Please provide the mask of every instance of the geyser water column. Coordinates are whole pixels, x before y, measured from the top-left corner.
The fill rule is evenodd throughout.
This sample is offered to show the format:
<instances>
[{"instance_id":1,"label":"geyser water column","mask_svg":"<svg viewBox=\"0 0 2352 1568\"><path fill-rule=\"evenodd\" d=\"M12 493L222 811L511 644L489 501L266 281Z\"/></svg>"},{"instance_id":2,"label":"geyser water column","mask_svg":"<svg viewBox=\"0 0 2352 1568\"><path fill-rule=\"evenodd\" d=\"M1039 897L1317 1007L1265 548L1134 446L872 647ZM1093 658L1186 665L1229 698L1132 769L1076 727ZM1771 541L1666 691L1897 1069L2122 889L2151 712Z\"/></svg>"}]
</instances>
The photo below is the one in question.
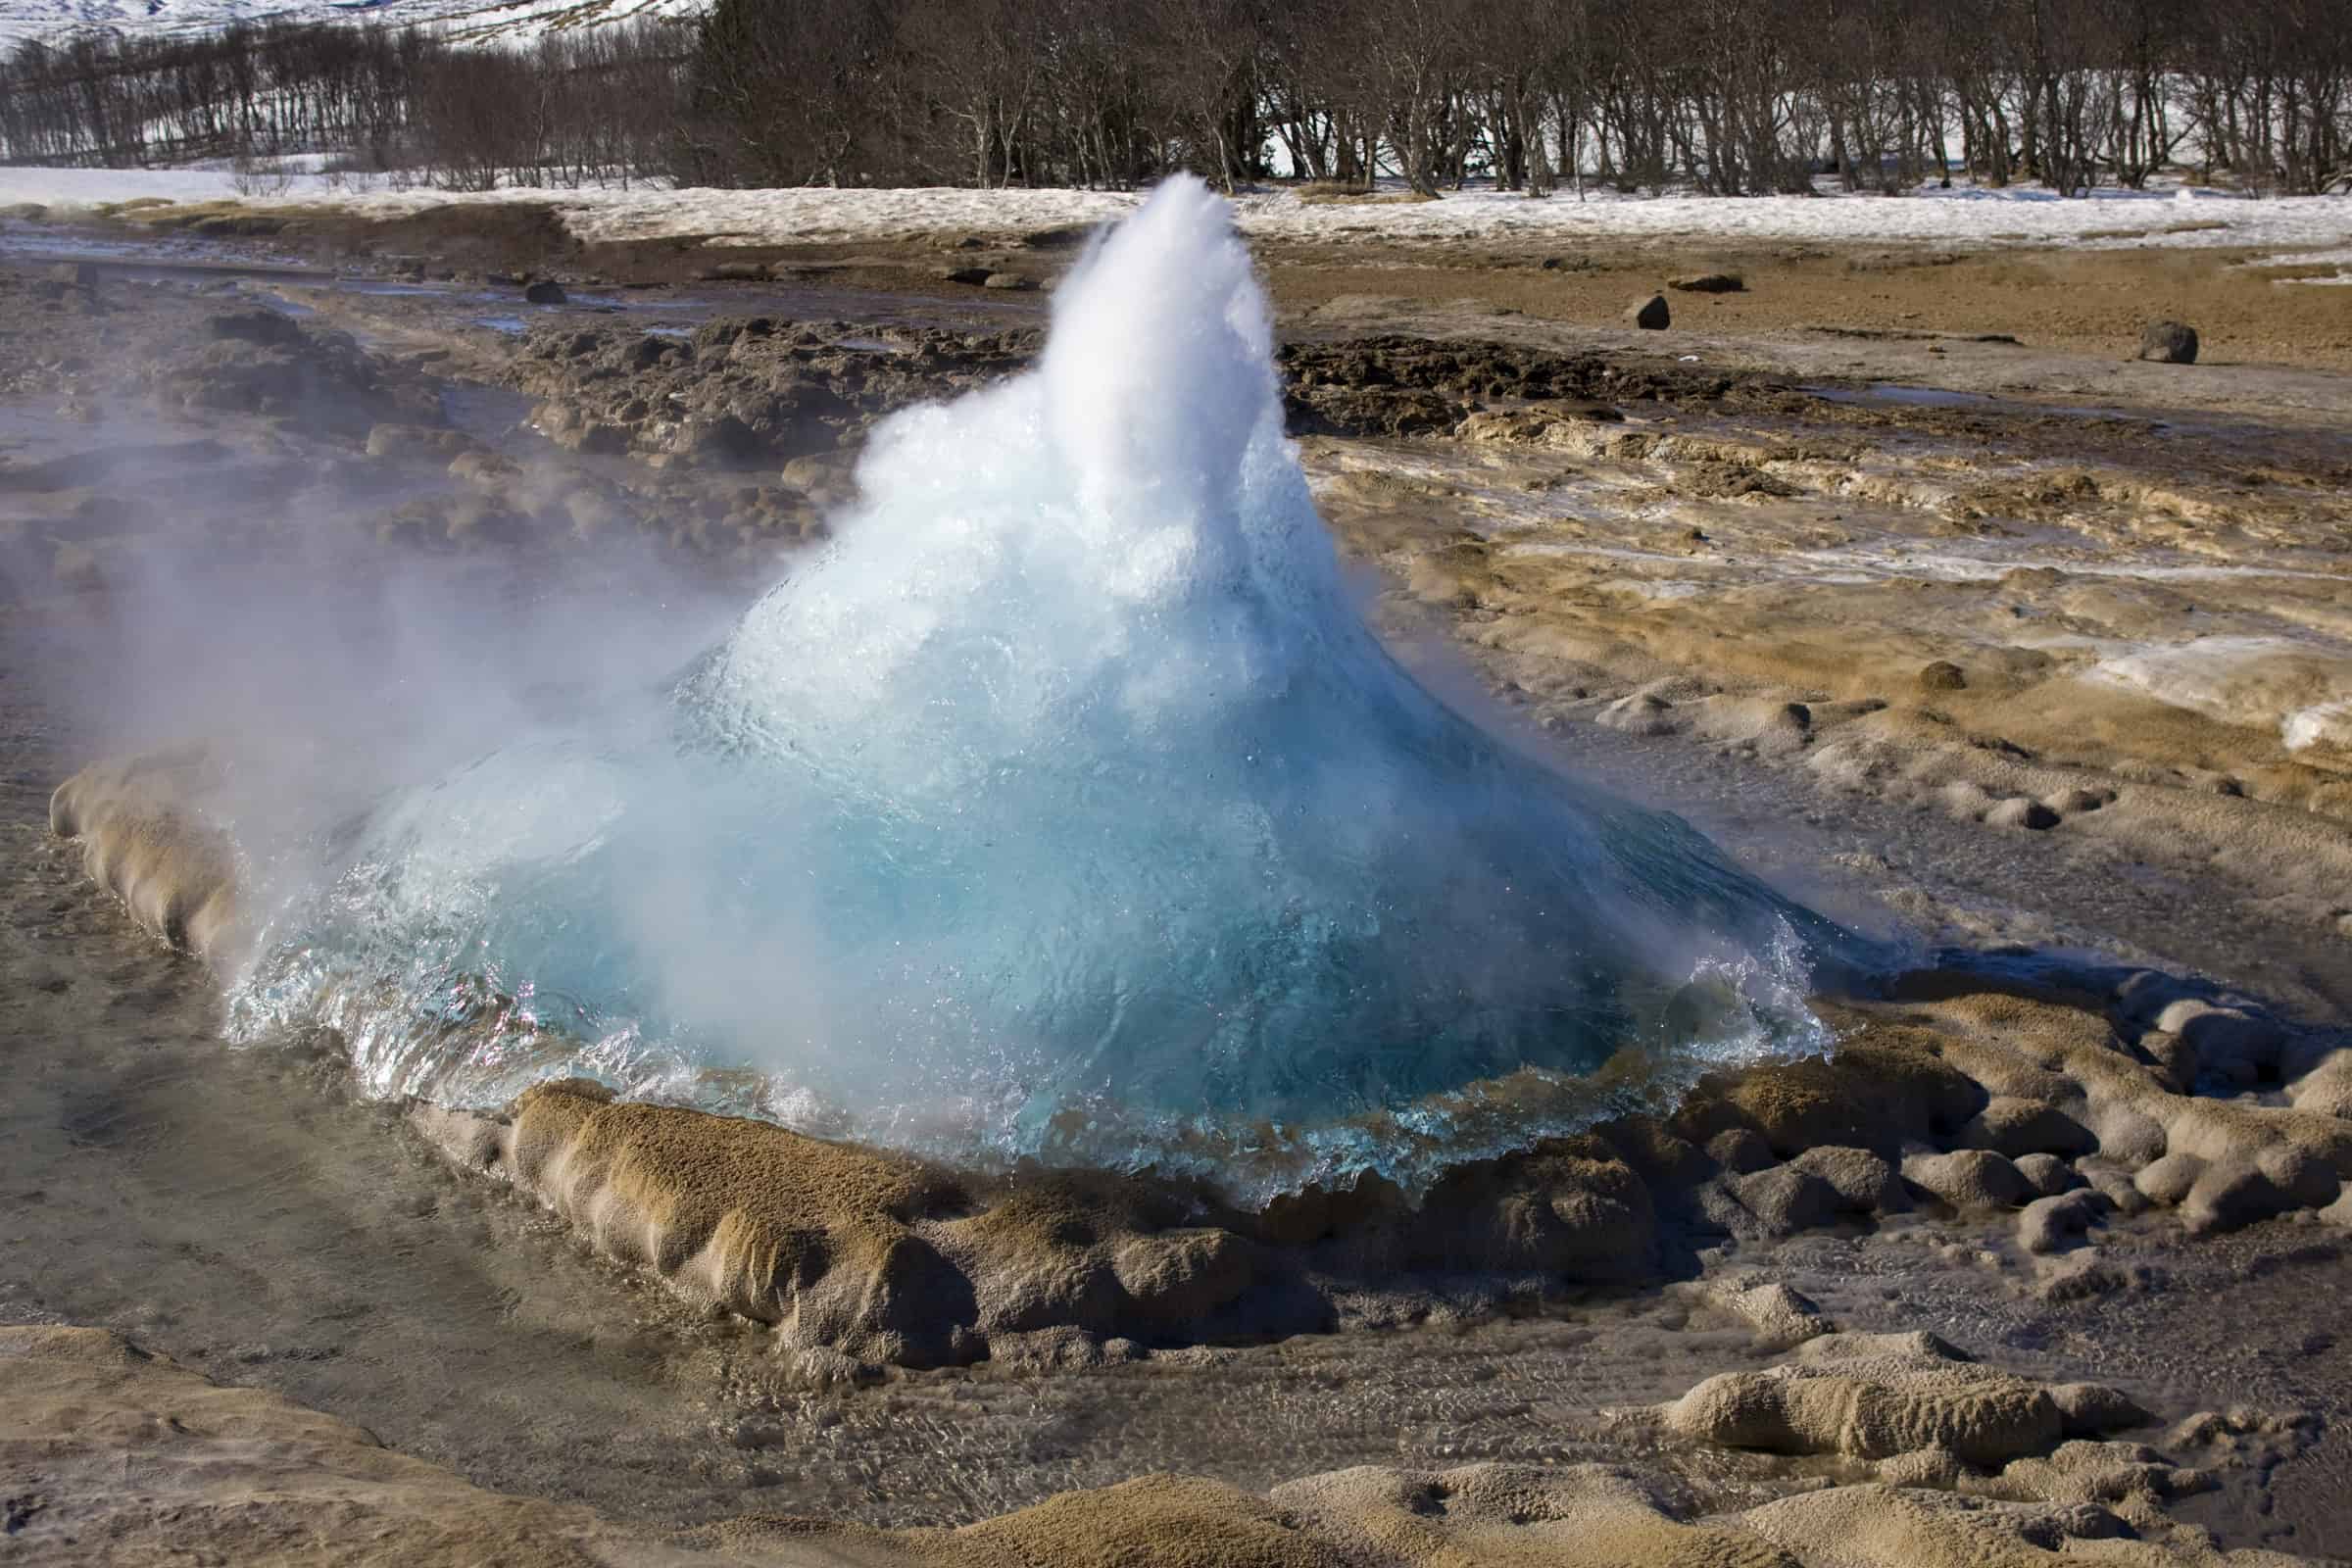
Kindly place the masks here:
<instances>
[{"instance_id":1,"label":"geyser water column","mask_svg":"<svg viewBox=\"0 0 2352 1568\"><path fill-rule=\"evenodd\" d=\"M564 1073L959 1157L1042 1156L1203 1169L1247 1196L1373 1168L1406 1182L1593 1108L1557 1092L1607 1062L1622 1093L1669 1083L1699 1065L1822 1045L1803 1001L1806 952L1840 936L1741 873L1681 821L1585 789L1499 744L1436 700L1394 663L1354 614L1283 426L1267 308L1223 201L1179 178L1100 242L1055 294L1051 341L1032 373L878 427L858 472L864 500L699 663L587 718L548 719L471 766L403 793L376 811L319 889L287 905L238 1001L243 1028L302 1015L339 1024L375 1089L495 1102L533 1077Z\"/></svg>"}]
</instances>

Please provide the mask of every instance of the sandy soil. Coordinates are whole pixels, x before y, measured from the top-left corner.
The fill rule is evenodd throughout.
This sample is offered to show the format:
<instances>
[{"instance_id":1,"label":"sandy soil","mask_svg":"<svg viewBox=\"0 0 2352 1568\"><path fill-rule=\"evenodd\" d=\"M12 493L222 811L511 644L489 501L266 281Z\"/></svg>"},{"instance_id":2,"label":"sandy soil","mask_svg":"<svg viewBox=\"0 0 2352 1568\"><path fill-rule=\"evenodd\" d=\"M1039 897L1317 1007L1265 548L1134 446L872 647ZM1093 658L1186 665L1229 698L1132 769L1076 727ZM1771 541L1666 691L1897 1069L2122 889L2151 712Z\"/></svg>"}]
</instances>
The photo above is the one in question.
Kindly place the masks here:
<instances>
[{"instance_id":1,"label":"sandy soil","mask_svg":"<svg viewBox=\"0 0 2352 1568\"><path fill-rule=\"evenodd\" d=\"M1835 911L1973 945L2072 946L2212 982L2133 999L2045 990L2020 1004L1984 976L1840 1016L1966 1113L1868 1127L1869 1078L1718 1086L1681 1120L1471 1191L1464 1215L1529 1196L1622 1239L1590 1195L1647 1193L1661 1264L1646 1284L1600 1287L1568 1270L1331 1269L1357 1220L1332 1219L1302 1272L1343 1333L1081 1334L927 1370L835 1328L796 1338L588 1216L692 1213L699 1177L534 1165L522 1146L634 1136L574 1105L557 1134L359 1104L320 1041L226 1052L207 972L142 933L49 829L49 789L121 735L54 679L120 565L172 531L223 556L282 549L267 519L176 506L176 468L241 475L243 493L354 510L395 550L579 539L588 496L622 532L708 514L665 542L724 578L799 547L839 465L759 474L645 450L561 461L511 421L577 387L516 367L507 302L339 289L332 278L0 279L0 520L11 565L0 693L9 736L0 1003L8 1057L0 1357L25 1370L0 1394L1 1561L155 1561L171 1550L303 1560L1108 1561L1187 1547L1203 1561L2031 1561L2128 1532L2144 1560L2209 1561L2217 1548L2352 1554L2345 1416L2342 1027L2352 1003L2352 772L2323 714L2352 670L2345 457L2327 422L2352 404L2341 295L2164 258L1703 257L1747 271L1749 294L1674 299L1687 325L1665 336L1592 325L1657 257L1544 271L1538 259L1270 257L1293 335L1346 382L1305 455L1396 645L1498 723L1625 788L1670 801ZM939 373L979 376L1038 318L1037 297L942 293L932 245L880 256L797 254L792 284L678 283L532 316L564 330L677 324L761 311L859 331L981 335ZM353 352L202 335L263 293L361 333ZM2160 284L2214 347L2193 369L2120 361ZM376 431L439 427L435 408L471 443L565 485L526 496L473 451ZM548 266L540 235L473 235L465 266ZM1586 356L1573 396L1524 397L1530 354ZM1936 1332L1990 1369L1823 1333ZM956 1255L989 1296L1022 1257L1098 1267L1015 1236L1004 1262ZM149 447L92 449L118 408L161 409ZM1303 1242L1233 1219L1267 1281ZM2027 345L1805 331L1823 318L1876 333L2016 332ZM649 256L564 257L573 275L692 266ZM1392 331L1452 343L1450 368L1379 341ZM1873 383L1930 380L1968 397L1917 401ZM1004 259L1050 278L1059 256L1044 245ZM1115 1238L1167 1236L1114 1204ZM1427 434L1364 434L1408 407ZM1200 1482L1089 1492L1171 1469ZM2107 1385L2138 1411L2048 1390ZM306 396L272 404L283 358Z\"/></svg>"}]
</instances>

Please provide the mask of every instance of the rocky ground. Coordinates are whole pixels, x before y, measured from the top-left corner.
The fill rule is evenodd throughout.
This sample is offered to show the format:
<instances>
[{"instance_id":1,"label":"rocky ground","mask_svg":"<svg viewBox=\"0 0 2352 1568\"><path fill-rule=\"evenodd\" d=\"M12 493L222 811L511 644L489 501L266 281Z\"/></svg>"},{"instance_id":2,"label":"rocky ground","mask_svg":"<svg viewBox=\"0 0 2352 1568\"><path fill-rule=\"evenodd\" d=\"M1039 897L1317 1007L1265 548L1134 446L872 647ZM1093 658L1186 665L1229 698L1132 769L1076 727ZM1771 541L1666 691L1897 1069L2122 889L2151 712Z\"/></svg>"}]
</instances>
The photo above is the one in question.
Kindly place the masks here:
<instances>
[{"instance_id":1,"label":"rocky ground","mask_svg":"<svg viewBox=\"0 0 2352 1568\"><path fill-rule=\"evenodd\" d=\"M2352 518L2330 320L2294 341L2236 334L2287 286L2206 260L2189 294L2224 364L2155 367L2076 352L2122 305L2081 305L2064 330L1974 275L1986 259L1740 257L1742 291L1674 297L1678 328L1567 325L1635 261L1273 255L1291 411L1324 508L1402 651L1504 725L1677 804L1843 913L2026 957L1925 964L1886 997L1826 1001L1840 1057L1712 1082L1679 1105L1465 1172L1419 1208L1367 1189L1245 1213L1152 1184L956 1176L760 1126L547 1088L492 1118L349 1105L329 1055L297 1042L221 1069L201 971L146 947L77 877L85 868L152 930L202 951L235 926L235 861L191 826L205 768L89 775L47 817L45 792L93 751L161 732L106 673L110 612L199 562L596 559L641 540L704 582L759 582L824 531L877 416L1015 370L1038 347L1044 283L1072 247L943 236L876 255L744 257L759 275L699 279L686 253L552 256L524 232L472 235L455 265L353 274L0 265L0 525L14 740L5 1018L14 1066L0 1342L1 1560L218 1560L1560 1562L2211 1561L2222 1551L2349 1552L2340 1334L2352 994ZM1832 332L1794 330L1838 267L1875 301ZM524 270L568 274L561 304L520 299Z\"/></svg>"}]
</instances>

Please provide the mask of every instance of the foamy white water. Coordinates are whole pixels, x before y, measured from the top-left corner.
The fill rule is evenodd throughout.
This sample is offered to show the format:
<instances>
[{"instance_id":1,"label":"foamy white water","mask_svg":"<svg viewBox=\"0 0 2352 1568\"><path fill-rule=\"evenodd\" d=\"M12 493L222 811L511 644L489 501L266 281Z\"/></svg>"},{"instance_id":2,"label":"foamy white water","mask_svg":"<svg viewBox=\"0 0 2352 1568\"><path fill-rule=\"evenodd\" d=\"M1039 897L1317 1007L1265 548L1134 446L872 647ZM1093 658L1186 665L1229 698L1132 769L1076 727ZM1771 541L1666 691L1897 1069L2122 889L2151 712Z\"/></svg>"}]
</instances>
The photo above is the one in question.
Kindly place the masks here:
<instances>
[{"instance_id":1,"label":"foamy white water","mask_svg":"<svg viewBox=\"0 0 2352 1568\"><path fill-rule=\"evenodd\" d=\"M1824 1044L1804 1005L1807 949L1843 938L1743 875L1681 821L1582 788L1500 745L1442 706L1391 661L1355 616L1283 427L1267 310L1226 204L1188 178L1172 182L1099 244L1058 293L1040 368L989 391L903 414L876 431L859 473L865 502L697 665L595 715L528 726L507 746L374 811L328 884L288 904L234 1000L240 1028L318 1017L342 1027L372 1089L495 1102L532 1078L562 1073L962 1157L1027 1155L1208 1169L1246 1193L1374 1168L1404 1180L1589 1112L1554 1093L1623 1051L1649 1063L1623 1085L1668 1085L1703 1065ZM1509 1106L1466 1090L1518 1074Z\"/></svg>"}]
</instances>

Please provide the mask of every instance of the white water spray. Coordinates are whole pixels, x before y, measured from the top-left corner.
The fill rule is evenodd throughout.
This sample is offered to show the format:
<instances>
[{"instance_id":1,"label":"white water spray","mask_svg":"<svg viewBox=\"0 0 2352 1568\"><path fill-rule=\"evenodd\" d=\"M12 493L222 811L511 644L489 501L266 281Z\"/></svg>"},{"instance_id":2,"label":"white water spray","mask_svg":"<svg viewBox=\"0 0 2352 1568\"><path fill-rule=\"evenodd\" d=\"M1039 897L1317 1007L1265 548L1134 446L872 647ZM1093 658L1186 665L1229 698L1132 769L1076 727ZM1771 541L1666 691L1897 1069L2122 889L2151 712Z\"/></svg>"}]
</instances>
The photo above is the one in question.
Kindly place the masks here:
<instances>
[{"instance_id":1,"label":"white water spray","mask_svg":"<svg viewBox=\"0 0 2352 1568\"><path fill-rule=\"evenodd\" d=\"M1561 1125L1564 1101L1539 1092L1498 1112L1492 1085L1560 1084L1640 1053L1666 1086L1703 1063L1821 1046L1803 999L1805 948L1839 934L1755 885L1680 821L1581 788L1492 741L1402 673L1356 619L1283 428L1267 309L1224 204L1194 179L1166 184L1067 278L1040 368L989 391L902 414L875 431L835 544L771 590L707 659L617 709L535 724L491 755L375 811L328 887L286 907L235 1001L243 1028L317 1017L341 1026L373 1089L486 1103L545 1075L587 1072L626 1088L962 1157L1028 1155L1206 1169L1246 1196L1371 1168L1404 1181Z\"/></svg>"}]
</instances>

